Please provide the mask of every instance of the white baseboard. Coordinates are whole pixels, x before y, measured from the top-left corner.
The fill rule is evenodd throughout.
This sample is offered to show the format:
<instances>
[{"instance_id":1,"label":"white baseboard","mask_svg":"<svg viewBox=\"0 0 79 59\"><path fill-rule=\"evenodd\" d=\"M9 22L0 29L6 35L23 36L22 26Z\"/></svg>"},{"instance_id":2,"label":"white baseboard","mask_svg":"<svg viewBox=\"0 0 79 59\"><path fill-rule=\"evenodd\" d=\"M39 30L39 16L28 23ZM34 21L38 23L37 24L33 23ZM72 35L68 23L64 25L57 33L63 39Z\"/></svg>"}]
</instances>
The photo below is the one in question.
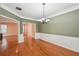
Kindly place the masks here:
<instances>
[{"instance_id":1,"label":"white baseboard","mask_svg":"<svg viewBox=\"0 0 79 59\"><path fill-rule=\"evenodd\" d=\"M77 52L79 52L79 38L75 37L71 37L59 35L48 34L44 33L36 33L36 39L41 39L47 41L51 43L54 43L55 44L63 47L74 51Z\"/></svg>"}]
</instances>

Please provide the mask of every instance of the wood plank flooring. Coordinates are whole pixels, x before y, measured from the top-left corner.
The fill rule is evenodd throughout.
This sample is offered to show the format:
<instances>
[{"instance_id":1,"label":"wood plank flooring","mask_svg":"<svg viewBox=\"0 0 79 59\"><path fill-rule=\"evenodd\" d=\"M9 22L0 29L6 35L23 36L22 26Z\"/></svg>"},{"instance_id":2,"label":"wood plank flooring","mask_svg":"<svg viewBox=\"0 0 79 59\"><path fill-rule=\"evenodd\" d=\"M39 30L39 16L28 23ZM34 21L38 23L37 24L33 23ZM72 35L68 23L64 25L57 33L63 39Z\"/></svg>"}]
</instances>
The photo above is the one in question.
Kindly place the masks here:
<instances>
[{"instance_id":1,"label":"wood plank flooring","mask_svg":"<svg viewBox=\"0 0 79 59\"><path fill-rule=\"evenodd\" d=\"M30 46L26 46L28 45L24 43L25 42L18 44L17 45L18 40L17 42L17 37L13 36L9 37L7 37L8 46L5 48L6 47L1 47L1 44L0 47L0 56L79 56L79 53L75 52L65 48L59 46L54 44L52 44L48 42L44 41L40 39L34 40L36 39L32 39L33 42L32 43Z\"/></svg>"}]
</instances>

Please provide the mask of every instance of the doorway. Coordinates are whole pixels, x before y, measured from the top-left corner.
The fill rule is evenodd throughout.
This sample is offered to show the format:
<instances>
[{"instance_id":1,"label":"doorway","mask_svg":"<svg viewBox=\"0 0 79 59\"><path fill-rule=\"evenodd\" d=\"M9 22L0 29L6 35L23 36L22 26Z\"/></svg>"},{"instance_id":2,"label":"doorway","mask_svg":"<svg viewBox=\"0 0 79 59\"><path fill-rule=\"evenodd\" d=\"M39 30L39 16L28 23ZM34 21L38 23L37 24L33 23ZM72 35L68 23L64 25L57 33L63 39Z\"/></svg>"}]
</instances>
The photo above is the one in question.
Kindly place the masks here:
<instances>
[{"instance_id":1,"label":"doorway","mask_svg":"<svg viewBox=\"0 0 79 59\"><path fill-rule=\"evenodd\" d=\"M24 41L26 45L30 47L31 45L32 47L33 40L35 40L36 27L36 24L34 23L25 23L24 21L23 26L23 31Z\"/></svg>"},{"instance_id":2,"label":"doorway","mask_svg":"<svg viewBox=\"0 0 79 59\"><path fill-rule=\"evenodd\" d=\"M3 35L2 43L3 47L5 45L9 45L7 46L15 44L14 42L17 41L18 44L18 21L15 20L11 18L1 15L0 16L0 31Z\"/></svg>"}]
</instances>

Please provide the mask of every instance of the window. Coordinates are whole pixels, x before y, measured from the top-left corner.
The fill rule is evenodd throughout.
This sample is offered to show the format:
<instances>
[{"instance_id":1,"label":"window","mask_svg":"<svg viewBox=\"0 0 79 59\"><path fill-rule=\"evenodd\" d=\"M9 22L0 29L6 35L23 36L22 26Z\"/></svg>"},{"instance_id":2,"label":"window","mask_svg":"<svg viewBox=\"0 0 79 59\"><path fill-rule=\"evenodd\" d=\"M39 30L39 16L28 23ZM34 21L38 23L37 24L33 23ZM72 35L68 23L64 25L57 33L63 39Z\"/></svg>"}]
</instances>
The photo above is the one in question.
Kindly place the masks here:
<instances>
[{"instance_id":1,"label":"window","mask_svg":"<svg viewBox=\"0 0 79 59\"><path fill-rule=\"evenodd\" d=\"M1 28L1 33L3 33L3 35L6 35L7 31L7 25L3 25L2 23Z\"/></svg>"}]
</instances>

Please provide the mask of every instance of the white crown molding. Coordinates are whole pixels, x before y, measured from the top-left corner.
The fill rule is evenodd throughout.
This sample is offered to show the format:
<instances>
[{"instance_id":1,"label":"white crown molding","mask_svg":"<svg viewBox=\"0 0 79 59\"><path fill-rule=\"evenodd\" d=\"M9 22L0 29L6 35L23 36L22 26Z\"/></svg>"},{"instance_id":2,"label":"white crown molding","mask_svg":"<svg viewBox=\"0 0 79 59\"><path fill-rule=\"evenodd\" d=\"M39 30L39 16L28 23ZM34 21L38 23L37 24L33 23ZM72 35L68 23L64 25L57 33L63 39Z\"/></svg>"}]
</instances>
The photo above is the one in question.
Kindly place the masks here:
<instances>
[{"instance_id":1,"label":"white crown molding","mask_svg":"<svg viewBox=\"0 0 79 59\"><path fill-rule=\"evenodd\" d=\"M65 13L66 13L77 10L78 8L79 10L79 5L78 5L76 6L75 6L71 8L64 10L63 11L53 15L51 15L45 18L50 18L61 15Z\"/></svg>"},{"instance_id":2,"label":"white crown molding","mask_svg":"<svg viewBox=\"0 0 79 59\"><path fill-rule=\"evenodd\" d=\"M17 24L19 21L9 17L5 16L0 14L1 17L7 18L12 20L16 22Z\"/></svg>"},{"instance_id":3,"label":"white crown molding","mask_svg":"<svg viewBox=\"0 0 79 59\"><path fill-rule=\"evenodd\" d=\"M20 15L14 11L9 8L3 4L1 4L1 8L2 8L8 11L21 18L30 20L39 21L37 19L26 17Z\"/></svg>"}]
</instances>

